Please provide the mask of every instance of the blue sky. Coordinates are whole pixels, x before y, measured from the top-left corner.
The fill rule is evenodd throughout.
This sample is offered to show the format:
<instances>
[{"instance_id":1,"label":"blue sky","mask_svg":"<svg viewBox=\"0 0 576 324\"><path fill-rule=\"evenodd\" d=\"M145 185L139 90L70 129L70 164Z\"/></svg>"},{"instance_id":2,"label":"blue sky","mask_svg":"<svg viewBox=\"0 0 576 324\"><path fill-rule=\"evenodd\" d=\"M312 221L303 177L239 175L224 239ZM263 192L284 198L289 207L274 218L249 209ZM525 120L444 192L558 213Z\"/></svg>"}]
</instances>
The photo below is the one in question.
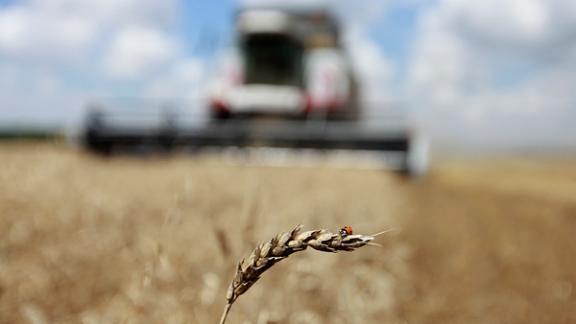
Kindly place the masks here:
<instances>
[{"instance_id":1,"label":"blue sky","mask_svg":"<svg viewBox=\"0 0 576 324\"><path fill-rule=\"evenodd\" d=\"M217 1L188 1L184 3L183 14L182 32L186 38L191 40L187 45L189 55L197 55L209 59L214 49L209 43L207 34L204 39L198 40L200 33L212 34L217 40L219 45L223 45L232 35L233 27L232 22L233 14L238 6L237 1L227 0L219 0ZM368 34L388 56L400 65L405 66L407 57L409 53L409 45L414 36L415 30L422 7L410 6L393 6L382 15L380 20L372 25Z\"/></svg>"},{"instance_id":2,"label":"blue sky","mask_svg":"<svg viewBox=\"0 0 576 324\"><path fill-rule=\"evenodd\" d=\"M466 133L460 137L491 138L495 140L510 132L521 138L523 133L536 134L532 136L558 142L574 142L567 120L575 117L576 95L573 90L576 80L576 2L569 0L375 0L292 0L299 5L328 4L341 15L346 28L346 43L364 87L364 94L369 102L401 101L438 133ZM79 114L88 101L101 97L140 97L193 99L201 96L214 67L215 59L231 38L233 13L238 4L236 0L202 1L167 0L107 0L95 1L73 0L0 0L0 124L37 121L62 123ZM283 3L279 0L241 0L244 4Z\"/></svg>"},{"instance_id":3,"label":"blue sky","mask_svg":"<svg viewBox=\"0 0 576 324\"><path fill-rule=\"evenodd\" d=\"M188 1L184 3L182 29L185 38L193 40L187 44L189 47L187 52L191 55L197 55L208 60L213 53L217 46L222 46L226 39L231 36L233 15L236 5L235 1L225 0L217 1ZM199 36L204 34L204 38Z\"/></svg>"}]
</instances>

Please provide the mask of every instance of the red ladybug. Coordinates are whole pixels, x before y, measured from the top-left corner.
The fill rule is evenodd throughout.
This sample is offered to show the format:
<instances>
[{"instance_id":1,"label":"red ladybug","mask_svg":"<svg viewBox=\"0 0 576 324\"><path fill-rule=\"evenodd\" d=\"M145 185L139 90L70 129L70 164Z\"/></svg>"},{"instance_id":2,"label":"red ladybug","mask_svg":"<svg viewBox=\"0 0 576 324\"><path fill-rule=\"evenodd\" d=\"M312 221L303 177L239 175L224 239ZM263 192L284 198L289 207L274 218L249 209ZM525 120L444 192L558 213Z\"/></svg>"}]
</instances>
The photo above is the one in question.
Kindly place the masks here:
<instances>
[{"instance_id":1,"label":"red ladybug","mask_svg":"<svg viewBox=\"0 0 576 324\"><path fill-rule=\"evenodd\" d=\"M342 228L341 228L339 233L342 238L347 237L345 236L351 235L353 234L353 230L351 226L350 226L347 225Z\"/></svg>"}]
</instances>

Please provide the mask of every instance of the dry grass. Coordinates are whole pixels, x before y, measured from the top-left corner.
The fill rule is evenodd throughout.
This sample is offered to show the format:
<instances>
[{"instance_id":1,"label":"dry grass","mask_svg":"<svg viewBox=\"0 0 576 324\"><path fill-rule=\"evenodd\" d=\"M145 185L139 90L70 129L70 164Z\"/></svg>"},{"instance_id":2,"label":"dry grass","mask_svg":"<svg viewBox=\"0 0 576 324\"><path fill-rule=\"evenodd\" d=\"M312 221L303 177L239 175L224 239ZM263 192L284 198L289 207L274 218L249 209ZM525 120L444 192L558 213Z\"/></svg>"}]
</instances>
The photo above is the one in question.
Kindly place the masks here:
<instances>
[{"instance_id":1,"label":"dry grass","mask_svg":"<svg viewBox=\"0 0 576 324\"><path fill-rule=\"evenodd\" d=\"M450 163L434 172L427 185L417 187L411 194L420 203L414 214L405 221L401 239L411 243L412 251L408 266L411 270L402 291L398 296L401 317L413 323L576 323L576 245L573 240L576 229L576 166L565 161L547 164L523 160L470 163Z\"/></svg>"},{"instance_id":2,"label":"dry grass","mask_svg":"<svg viewBox=\"0 0 576 324\"><path fill-rule=\"evenodd\" d=\"M385 248L337 256L324 253L299 253L264 276L235 305L230 323L567 323L576 322L576 269L574 235L576 228L576 167L568 163L545 164L519 161L469 164L453 163L438 168L427 181L408 183L384 172L325 168L272 168L231 166L207 157L195 161L187 157L103 160L81 154L64 146L26 143L0 146L3 167L0 172L0 323L215 323L219 319L228 280L233 273L233 262L272 232L303 222L314 228L350 224L359 232L371 233L390 226L400 230L379 240Z\"/></svg>"}]
</instances>

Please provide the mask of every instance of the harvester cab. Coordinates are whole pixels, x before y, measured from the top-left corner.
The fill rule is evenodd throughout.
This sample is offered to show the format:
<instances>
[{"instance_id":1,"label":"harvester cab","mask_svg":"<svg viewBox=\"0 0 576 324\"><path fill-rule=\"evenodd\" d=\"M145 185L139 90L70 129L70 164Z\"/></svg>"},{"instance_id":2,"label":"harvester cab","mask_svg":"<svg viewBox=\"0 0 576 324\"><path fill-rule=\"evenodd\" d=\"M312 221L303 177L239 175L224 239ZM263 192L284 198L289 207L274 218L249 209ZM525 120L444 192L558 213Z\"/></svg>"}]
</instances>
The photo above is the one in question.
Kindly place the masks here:
<instances>
[{"instance_id":1,"label":"harvester cab","mask_svg":"<svg viewBox=\"0 0 576 324\"><path fill-rule=\"evenodd\" d=\"M232 51L233 58L218 77L211 92L211 115L216 119L264 115L292 119L318 118L350 120L357 117L357 106L356 86L350 65L341 46L338 25L335 19L326 12L290 12L266 9L241 10L237 15L235 47Z\"/></svg>"}]
</instances>

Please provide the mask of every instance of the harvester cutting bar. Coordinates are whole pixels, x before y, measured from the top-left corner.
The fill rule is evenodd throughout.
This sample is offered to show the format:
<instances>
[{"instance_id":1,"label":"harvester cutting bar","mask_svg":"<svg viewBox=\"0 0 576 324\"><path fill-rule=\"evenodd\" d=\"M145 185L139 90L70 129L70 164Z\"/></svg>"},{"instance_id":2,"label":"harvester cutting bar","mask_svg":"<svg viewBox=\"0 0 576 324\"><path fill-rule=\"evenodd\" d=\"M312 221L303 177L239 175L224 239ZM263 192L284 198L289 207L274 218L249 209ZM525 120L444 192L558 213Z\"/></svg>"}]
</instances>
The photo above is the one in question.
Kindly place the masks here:
<instances>
[{"instance_id":1,"label":"harvester cutting bar","mask_svg":"<svg viewBox=\"0 0 576 324\"><path fill-rule=\"evenodd\" d=\"M355 123L333 122L324 124L311 122L269 122L256 124L247 122L248 123L238 123L209 125L203 128L189 129L183 129L174 137L176 145L207 146L260 146L298 148L329 149L370 150L383 151L405 151L407 147L407 136L399 130L383 129L366 129Z\"/></svg>"},{"instance_id":2,"label":"harvester cutting bar","mask_svg":"<svg viewBox=\"0 0 576 324\"><path fill-rule=\"evenodd\" d=\"M104 116L100 116L98 120L93 120L85 134L85 144L91 149L105 153L115 147L124 147L146 145L171 149L176 148L228 147L233 146L241 147L256 146L296 148L362 150L383 151L407 151L409 135L406 129L394 125L371 126L357 122L295 121L230 121L210 123L195 125L186 125L173 120L165 120L164 122L148 123L143 122L130 124L109 120Z\"/></svg>"},{"instance_id":3,"label":"harvester cutting bar","mask_svg":"<svg viewBox=\"0 0 576 324\"><path fill-rule=\"evenodd\" d=\"M373 118L363 121L331 121L319 119L299 120L234 120L212 121L191 115L172 113L129 115L125 116L99 111L88 118L82 132L81 140L84 147L93 152L106 155L119 152L165 152L177 150L194 151L206 148L223 147L257 147L326 150L346 150L379 152L395 158L396 169L411 173L423 169L422 163L425 159L426 148L415 134L411 133L406 124L394 118Z\"/></svg>"}]
</instances>

